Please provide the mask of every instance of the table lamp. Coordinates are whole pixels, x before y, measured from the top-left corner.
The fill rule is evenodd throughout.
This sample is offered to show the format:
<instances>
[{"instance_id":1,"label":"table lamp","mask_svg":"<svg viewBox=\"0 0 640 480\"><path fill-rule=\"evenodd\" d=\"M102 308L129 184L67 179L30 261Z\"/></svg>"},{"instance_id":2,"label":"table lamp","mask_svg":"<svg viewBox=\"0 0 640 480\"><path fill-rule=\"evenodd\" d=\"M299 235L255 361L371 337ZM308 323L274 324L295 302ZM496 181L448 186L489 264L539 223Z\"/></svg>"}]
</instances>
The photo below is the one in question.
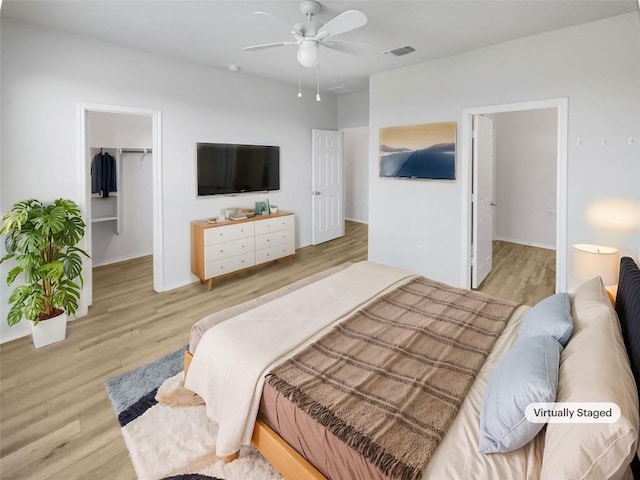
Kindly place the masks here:
<instances>
[{"instance_id":1,"label":"table lamp","mask_svg":"<svg viewBox=\"0 0 640 480\"><path fill-rule=\"evenodd\" d=\"M573 265L572 272L574 277L579 281L583 282L597 276L601 277L610 299L613 303L614 299L612 291L612 287L616 286L618 281L619 263L619 253L616 248L589 244L575 244L573 247Z\"/></svg>"}]
</instances>

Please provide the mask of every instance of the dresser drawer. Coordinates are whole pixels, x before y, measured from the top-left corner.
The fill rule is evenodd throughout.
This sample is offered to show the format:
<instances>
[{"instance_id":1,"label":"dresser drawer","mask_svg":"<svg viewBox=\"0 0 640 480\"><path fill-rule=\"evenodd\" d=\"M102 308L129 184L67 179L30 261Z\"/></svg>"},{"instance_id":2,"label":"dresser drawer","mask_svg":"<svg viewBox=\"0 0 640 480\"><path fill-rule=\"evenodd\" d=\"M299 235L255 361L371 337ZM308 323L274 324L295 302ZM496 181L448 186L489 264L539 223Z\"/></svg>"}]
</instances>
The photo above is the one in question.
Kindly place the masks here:
<instances>
[{"instance_id":1,"label":"dresser drawer","mask_svg":"<svg viewBox=\"0 0 640 480\"><path fill-rule=\"evenodd\" d=\"M219 260L230 257L243 254L254 251L254 236L237 240L214 244L209 245L205 247L205 252L204 261L207 262Z\"/></svg>"},{"instance_id":2,"label":"dresser drawer","mask_svg":"<svg viewBox=\"0 0 640 480\"><path fill-rule=\"evenodd\" d=\"M208 228L204 230L204 245L206 246L254 236L255 229L254 228L254 222L245 222L243 223L234 225L230 225Z\"/></svg>"},{"instance_id":3,"label":"dresser drawer","mask_svg":"<svg viewBox=\"0 0 640 480\"><path fill-rule=\"evenodd\" d=\"M278 245L271 247L263 249L256 250L256 264L264 263L273 260L287 256L295 254L295 248L293 242L289 244Z\"/></svg>"},{"instance_id":4,"label":"dresser drawer","mask_svg":"<svg viewBox=\"0 0 640 480\"><path fill-rule=\"evenodd\" d=\"M255 221L255 234L260 235L271 232L291 229L295 228L295 215L288 215L284 216L262 220Z\"/></svg>"},{"instance_id":5,"label":"dresser drawer","mask_svg":"<svg viewBox=\"0 0 640 480\"><path fill-rule=\"evenodd\" d=\"M205 278L211 278L253 266L256 264L254 251L249 253L238 255L224 259L205 263Z\"/></svg>"},{"instance_id":6,"label":"dresser drawer","mask_svg":"<svg viewBox=\"0 0 640 480\"><path fill-rule=\"evenodd\" d=\"M278 231L261 235L257 235L255 238L255 249L261 249L266 248L277 245L289 243L294 243L295 231L294 229Z\"/></svg>"}]
</instances>

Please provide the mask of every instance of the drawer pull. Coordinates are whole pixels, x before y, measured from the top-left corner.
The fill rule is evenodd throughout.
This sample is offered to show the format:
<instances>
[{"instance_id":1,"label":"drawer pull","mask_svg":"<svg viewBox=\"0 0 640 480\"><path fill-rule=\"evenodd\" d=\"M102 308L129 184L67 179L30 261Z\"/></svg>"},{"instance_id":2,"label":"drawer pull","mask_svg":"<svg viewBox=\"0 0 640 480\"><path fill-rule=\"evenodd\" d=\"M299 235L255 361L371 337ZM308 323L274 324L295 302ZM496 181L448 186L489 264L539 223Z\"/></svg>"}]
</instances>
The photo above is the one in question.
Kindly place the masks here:
<instances>
[{"instance_id":1,"label":"drawer pull","mask_svg":"<svg viewBox=\"0 0 640 480\"><path fill-rule=\"evenodd\" d=\"M220 250L220 253L224 253L224 251L222 250Z\"/></svg>"}]
</instances>

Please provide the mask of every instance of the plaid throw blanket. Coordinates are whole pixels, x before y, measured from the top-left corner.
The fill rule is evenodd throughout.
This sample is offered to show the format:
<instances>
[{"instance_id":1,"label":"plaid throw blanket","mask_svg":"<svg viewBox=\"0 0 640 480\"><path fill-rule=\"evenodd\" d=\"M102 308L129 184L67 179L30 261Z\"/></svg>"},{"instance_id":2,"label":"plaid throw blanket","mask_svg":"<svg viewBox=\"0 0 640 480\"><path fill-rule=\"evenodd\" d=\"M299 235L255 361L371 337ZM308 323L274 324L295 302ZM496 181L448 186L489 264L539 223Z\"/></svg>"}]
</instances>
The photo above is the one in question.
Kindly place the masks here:
<instances>
[{"instance_id":1,"label":"plaid throw blanket","mask_svg":"<svg viewBox=\"0 0 640 480\"><path fill-rule=\"evenodd\" d=\"M267 378L269 384L377 467L380 472L388 477L408 480L420 479L422 470L444 436L482 365L517 305L475 292L455 288L419 277L381 297L336 326L326 335L273 370Z\"/></svg>"}]
</instances>

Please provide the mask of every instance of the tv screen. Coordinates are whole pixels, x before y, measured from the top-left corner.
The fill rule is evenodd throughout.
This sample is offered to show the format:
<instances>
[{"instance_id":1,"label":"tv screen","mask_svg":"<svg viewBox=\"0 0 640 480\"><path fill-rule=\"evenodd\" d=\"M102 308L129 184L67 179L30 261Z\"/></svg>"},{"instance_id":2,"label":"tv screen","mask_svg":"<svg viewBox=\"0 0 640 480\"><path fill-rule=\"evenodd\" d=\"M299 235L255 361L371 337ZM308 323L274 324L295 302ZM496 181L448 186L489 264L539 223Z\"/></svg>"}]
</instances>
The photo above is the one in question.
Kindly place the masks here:
<instances>
[{"instance_id":1,"label":"tv screen","mask_svg":"<svg viewBox=\"0 0 640 480\"><path fill-rule=\"evenodd\" d=\"M204 196L220 194L229 194L259 191L279 190L279 146L203 143L197 143L197 180L198 196Z\"/></svg>"}]
</instances>

